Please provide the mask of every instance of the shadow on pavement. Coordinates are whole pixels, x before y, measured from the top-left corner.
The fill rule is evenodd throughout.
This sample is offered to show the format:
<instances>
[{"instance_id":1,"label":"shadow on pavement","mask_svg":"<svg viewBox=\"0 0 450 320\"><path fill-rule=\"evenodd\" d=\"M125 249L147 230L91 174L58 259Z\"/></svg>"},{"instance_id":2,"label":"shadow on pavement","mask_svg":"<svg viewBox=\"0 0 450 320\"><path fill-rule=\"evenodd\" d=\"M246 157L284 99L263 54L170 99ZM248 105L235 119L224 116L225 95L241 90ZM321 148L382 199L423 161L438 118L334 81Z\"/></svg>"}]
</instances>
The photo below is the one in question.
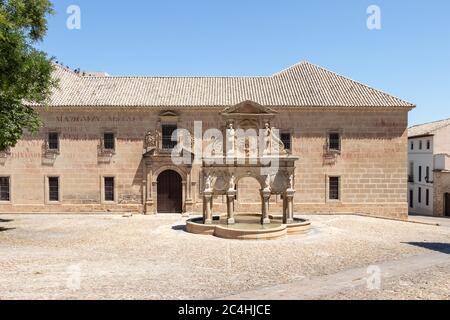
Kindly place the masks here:
<instances>
[{"instance_id":1,"label":"shadow on pavement","mask_svg":"<svg viewBox=\"0 0 450 320\"><path fill-rule=\"evenodd\" d=\"M448 254L450 254L450 243L440 243L422 242L407 242L406 244L412 245L415 246L420 247L438 252Z\"/></svg>"},{"instance_id":2,"label":"shadow on pavement","mask_svg":"<svg viewBox=\"0 0 450 320\"><path fill-rule=\"evenodd\" d=\"M184 225L174 225L176 226L172 226L172 229L178 231L186 231L186 226Z\"/></svg>"}]
</instances>

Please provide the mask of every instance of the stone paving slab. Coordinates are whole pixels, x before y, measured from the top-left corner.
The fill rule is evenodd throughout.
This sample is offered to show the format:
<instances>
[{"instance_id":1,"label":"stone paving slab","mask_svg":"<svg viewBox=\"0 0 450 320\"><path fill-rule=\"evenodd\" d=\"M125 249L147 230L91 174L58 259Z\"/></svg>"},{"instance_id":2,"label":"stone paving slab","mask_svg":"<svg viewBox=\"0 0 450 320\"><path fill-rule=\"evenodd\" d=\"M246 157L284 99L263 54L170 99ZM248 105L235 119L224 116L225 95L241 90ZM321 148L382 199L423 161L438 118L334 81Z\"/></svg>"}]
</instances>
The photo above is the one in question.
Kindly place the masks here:
<instances>
[{"instance_id":1,"label":"stone paving slab","mask_svg":"<svg viewBox=\"0 0 450 320\"><path fill-rule=\"evenodd\" d=\"M438 225L445 227L450 227L450 218L446 217L434 217L428 216L414 215L410 215L409 217L409 221L421 223L435 224Z\"/></svg>"},{"instance_id":2,"label":"stone paving slab","mask_svg":"<svg viewBox=\"0 0 450 320\"><path fill-rule=\"evenodd\" d=\"M444 266L450 269L450 255L443 253L434 253L430 254L413 256L394 261L390 261L386 262L366 268L359 268L346 270L335 274L315 277L299 280L289 283L250 291L222 298L224 300L247 300L251 299L262 300L307 300L316 299L325 296L334 295L340 292L361 287L361 290L365 290L369 291L381 289L382 282L393 277L397 277L406 273L412 273L428 269L437 266ZM374 268L380 271L381 278L380 287L373 282Z\"/></svg>"},{"instance_id":3,"label":"stone paving slab","mask_svg":"<svg viewBox=\"0 0 450 320\"><path fill-rule=\"evenodd\" d=\"M290 236L275 241L240 241L190 234L184 231L185 218L176 215L140 216L125 217L110 214L94 215L8 215L0 214L0 299L202 299L224 297L308 279L333 279L333 275L350 273L346 281L364 277L367 267L437 253L446 253L450 245L450 228L356 216L301 216L312 221L313 228L310 234ZM323 297L352 298L415 297L415 291L423 298L447 298L445 287L450 285L442 279L447 269L433 265L412 273L411 278L402 278L414 292L406 296L397 282L392 283L392 291L377 293L348 288L341 292ZM73 286L79 275L79 287ZM420 273L422 282L413 276ZM361 271L354 279L355 270Z\"/></svg>"}]
</instances>

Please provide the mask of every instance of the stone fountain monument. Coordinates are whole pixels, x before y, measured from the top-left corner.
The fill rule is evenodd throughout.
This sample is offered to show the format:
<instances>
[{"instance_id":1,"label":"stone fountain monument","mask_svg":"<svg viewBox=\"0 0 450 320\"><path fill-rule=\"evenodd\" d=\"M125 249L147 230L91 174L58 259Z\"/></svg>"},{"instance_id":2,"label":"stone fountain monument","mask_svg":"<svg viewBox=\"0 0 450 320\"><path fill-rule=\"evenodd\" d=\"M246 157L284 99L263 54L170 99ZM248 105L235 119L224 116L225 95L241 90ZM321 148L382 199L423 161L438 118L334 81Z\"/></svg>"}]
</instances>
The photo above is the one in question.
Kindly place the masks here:
<instances>
[{"instance_id":1,"label":"stone fountain monument","mask_svg":"<svg viewBox=\"0 0 450 320\"><path fill-rule=\"evenodd\" d=\"M309 231L310 225L308 221L294 217L295 173L295 164L298 159L287 152L275 129L270 125L270 120L276 112L270 109L251 102L245 102L227 110L222 114L226 121L225 140L226 150L219 154L209 157L203 157L202 171L203 175L203 217L187 221L187 231L194 233L211 234L225 238L248 239L269 239L278 238L290 233L303 233ZM260 183L261 212L253 215L235 216L234 207L236 196L236 186L239 180L245 177L253 177ZM214 216L213 199L217 195L225 196L227 200L227 217ZM274 195L281 195L283 199L283 209L279 216L270 216L269 211L269 200Z\"/></svg>"}]
</instances>

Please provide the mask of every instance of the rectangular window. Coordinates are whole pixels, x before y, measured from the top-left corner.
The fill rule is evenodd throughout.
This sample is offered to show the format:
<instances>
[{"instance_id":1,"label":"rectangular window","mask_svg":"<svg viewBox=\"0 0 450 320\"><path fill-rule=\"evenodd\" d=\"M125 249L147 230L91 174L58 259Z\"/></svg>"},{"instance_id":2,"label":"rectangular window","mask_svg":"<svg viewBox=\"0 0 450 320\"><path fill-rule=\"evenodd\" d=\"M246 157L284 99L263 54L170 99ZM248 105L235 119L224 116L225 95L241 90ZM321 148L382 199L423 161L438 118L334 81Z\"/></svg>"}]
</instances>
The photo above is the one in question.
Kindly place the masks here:
<instances>
[{"instance_id":1,"label":"rectangular window","mask_svg":"<svg viewBox=\"0 0 450 320\"><path fill-rule=\"evenodd\" d=\"M411 150L414 150L414 143L412 140L410 147Z\"/></svg>"},{"instance_id":2,"label":"rectangular window","mask_svg":"<svg viewBox=\"0 0 450 320\"><path fill-rule=\"evenodd\" d=\"M329 134L329 150L336 151L340 151L341 148L340 143L340 134L335 132Z\"/></svg>"},{"instance_id":3,"label":"rectangular window","mask_svg":"<svg viewBox=\"0 0 450 320\"><path fill-rule=\"evenodd\" d=\"M427 140L427 150L430 150L431 148L431 141L429 140Z\"/></svg>"},{"instance_id":4,"label":"rectangular window","mask_svg":"<svg viewBox=\"0 0 450 320\"><path fill-rule=\"evenodd\" d=\"M409 198L409 204L410 208L414 208L414 194L413 190L410 190L409 193L410 197Z\"/></svg>"},{"instance_id":5,"label":"rectangular window","mask_svg":"<svg viewBox=\"0 0 450 320\"><path fill-rule=\"evenodd\" d=\"M338 200L340 199L339 188L340 182L340 178L338 177L330 177L329 180L329 199L332 200Z\"/></svg>"},{"instance_id":6,"label":"rectangular window","mask_svg":"<svg viewBox=\"0 0 450 320\"><path fill-rule=\"evenodd\" d=\"M418 203L421 203L422 201L422 189L420 186L418 189Z\"/></svg>"},{"instance_id":7,"label":"rectangular window","mask_svg":"<svg viewBox=\"0 0 450 320\"><path fill-rule=\"evenodd\" d=\"M422 150L423 144L422 140L420 140L419 143L419 150Z\"/></svg>"},{"instance_id":8,"label":"rectangular window","mask_svg":"<svg viewBox=\"0 0 450 320\"><path fill-rule=\"evenodd\" d=\"M53 201L55 202L59 201L59 177L50 177L48 178L49 196L49 201Z\"/></svg>"},{"instance_id":9,"label":"rectangular window","mask_svg":"<svg viewBox=\"0 0 450 320\"><path fill-rule=\"evenodd\" d=\"M427 183L431 180L430 177L430 168L428 165L426 168L426 175L425 180Z\"/></svg>"},{"instance_id":10,"label":"rectangular window","mask_svg":"<svg viewBox=\"0 0 450 320\"><path fill-rule=\"evenodd\" d=\"M109 150L114 150L115 148L115 137L114 133L104 133L104 149Z\"/></svg>"},{"instance_id":11,"label":"rectangular window","mask_svg":"<svg viewBox=\"0 0 450 320\"><path fill-rule=\"evenodd\" d=\"M429 189L426 189L426 206L430 206L429 205L430 196Z\"/></svg>"},{"instance_id":12,"label":"rectangular window","mask_svg":"<svg viewBox=\"0 0 450 320\"><path fill-rule=\"evenodd\" d=\"M115 201L114 190L114 177L105 177L104 180L104 193L105 201Z\"/></svg>"},{"instance_id":13,"label":"rectangular window","mask_svg":"<svg viewBox=\"0 0 450 320\"><path fill-rule=\"evenodd\" d=\"M59 150L59 134L56 132L51 132L49 133L48 134L48 148L51 150Z\"/></svg>"},{"instance_id":14,"label":"rectangular window","mask_svg":"<svg viewBox=\"0 0 450 320\"><path fill-rule=\"evenodd\" d=\"M419 166L419 174L418 181L421 182L422 182L422 166Z\"/></svg>"},{"instance_id":15,"label":"rectangular window","mask_svg":"<svg viewBox=\"0 0 450 320\"><path fill-rule=\"evenodd\" d=\"M176 141L172 141L172 135L175 130L177 130L177 126L175 125L163 125L162 128L162 145L163 149L174 149L177 143Z\"/></svg>"},{"instance_id":16,"label":"rectangular window","mask_svg":"<svg viewBox=\"0 0 450 320\"><path fill-rule=\"evenodd\" d=\"M0 201L10 201L10 178L8 177L0 177Z\"/></svg>"},{"instance_id":17,"label":"rectangular window","mask_svg":"<svg viewBox=\"0 0 450 320\"><path fill-rule=\"evenodd\" d=\"M414 182L414 162L410 162L409 164L408 181L409 182Z\"/></svg>"},{"instance_id":18,"label":"rectangular window","mask_svg":"<svg viewBox=\"0 0 450 320\"><path fill-rule=\"evenodd\" d=\"M291 134L289 133L281 133L280 136L280 138L283 143L286 150L291 150Z\"/></svg>"}]
</instances>

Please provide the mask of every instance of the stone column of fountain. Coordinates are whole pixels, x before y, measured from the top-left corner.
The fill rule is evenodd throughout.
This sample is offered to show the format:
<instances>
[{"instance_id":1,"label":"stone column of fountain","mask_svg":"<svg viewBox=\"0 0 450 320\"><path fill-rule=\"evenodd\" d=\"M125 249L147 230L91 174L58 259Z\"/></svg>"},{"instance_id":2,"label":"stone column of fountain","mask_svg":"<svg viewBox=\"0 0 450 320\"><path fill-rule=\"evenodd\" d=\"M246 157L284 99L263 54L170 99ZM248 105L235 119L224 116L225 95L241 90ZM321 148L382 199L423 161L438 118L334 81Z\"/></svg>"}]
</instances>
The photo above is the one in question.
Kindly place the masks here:
<instances>
[{"instance_id":1,"label":"stone column of fountain","mask_svg":"<svg viewBox=\"0 0 450 320\"><path fill-rule=\"evenodd\" d=\"M236 191L234 190L229 190L227 193L227 213L228 217L227 222L229 224L235 224L234 211L234 202L236 194Z\"/></svg>"},{"instance_id":2,"label":"stone column of fountain","mask_svg":"<svg viewBox=\"0 0 450 320\"><path fill-rule=\"evenodd\" d=\"M227 192L227 214L228 218L227 223L230 224L235 224L234 213L234 201L236 196L235 183L235 177L233 173L230 178L229 184L229 188Z\"/></svg>"},{"instance_id":3,"label":"stone column of fountain","mask_svg":"<svg viewBox=\"0 0 450 320\"><path fill-rule=\"evenodd\" d=\"M205 189L203 194L204 202L204 224L212 224L213 219L212 214L213 193L212 182L212 178L210 174L209 173L205 180Z\"/></svg>"},{"instance_id":4,"label":"stone column of fountain","mask_svg":"<svg viewBox=\"0 0 450 320\"><path fill-rule=\"evenodd\" d=\"M205 191L204 194L205 215L204 218L204 224L212 224L212 192L208 191Z\"/></svg>"},{"instance_id":5,"label":"stone column of fountain","mask_svg":"<svg viewBox=\"0 0 450 320\"><path fill-rule=\"evenodd\" d=\"M293 201L295 193L296 192L294 188L294 177L292 174L289 178L289 187L286 191L284 195L283 212L283 223L288 224L292 224L294 221L294 203Z\"/></svg>"},{"instance_id":6,"label":"stone column of fountain","mask_svg":"<svg viewBox=\"0 0 450 320\"><path fill-rule=\"evenodd\" d=\"M261 222L263 225L266 224L270 224L271 222L269 216L269 202L271 194L271 178L270 174L266 176L265 185L263 189L261 190L262 208L262 215Z\"/></svg>"},{"instance_id":7,"label":"stone column of fountain","mask_svg":"<svg viewBox=\"0 0 450 320\"><path fill-rule=\"evenodd\" d=\"M266 224L270 224L271 222L269 216L269 200L271 195L271 191L269 190L263 190L261 191L262 205L262 215L261 222L263 225Z\"/></svg>"},{"instance_id":8,"label":"stone column of fountain","mask_svg":"<svg viewBox=\"0 0 450 320\"><path fill-rule=\"evenodd\" d=\"M294 221L293 199L294 198L295 190L288 189L286 192L287 211L286 214L284 223L289 224L293 223Z\"/></svg>"}]
</instances>

